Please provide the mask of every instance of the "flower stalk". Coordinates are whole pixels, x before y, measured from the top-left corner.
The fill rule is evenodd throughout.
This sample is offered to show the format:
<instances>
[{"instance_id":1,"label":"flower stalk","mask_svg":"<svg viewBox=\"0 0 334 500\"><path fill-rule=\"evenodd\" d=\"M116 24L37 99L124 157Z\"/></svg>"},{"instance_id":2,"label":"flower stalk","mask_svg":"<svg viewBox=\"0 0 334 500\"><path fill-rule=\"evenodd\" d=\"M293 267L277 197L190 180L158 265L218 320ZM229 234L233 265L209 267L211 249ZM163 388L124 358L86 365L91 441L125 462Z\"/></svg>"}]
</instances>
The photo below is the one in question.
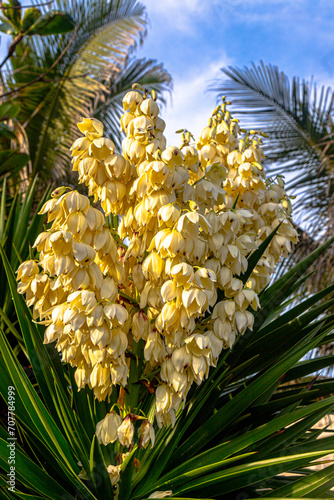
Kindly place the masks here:
<instances>
[{"instance_id":1,"label":"flower stalk","mask_svg":"<svg viewBox=\"0 0 334 500\"><path fill-rule=\"evenodd\" d=\"M251 136L240 129L239 122L231 117L225 100L216 109L194 146L190 132L185 132L180 148L167 145L163 133L165 125L154 97L137 87L124 97L121 125L126 137L123 142L123 154L116 153L114 143L103 135L103 124L94 118L85 118L77 125L83 136L72 145L73 170L78 172L79 182L87 186L89 195L102 206L100 211L91 205L89 198L67 188L58 188L40 212L47 215L52 227L39 235L34 245L38 254L36 260L25 261L17 271L18 291L26 295L27 304L32 307L34 317L47 325L44 342L53 343L65 362L76 368L75 379L79 390L88 385L97 400L118 402L96 426L98 443L115 447L118 463L110 464L110 478L116 485L130 453L136 466L140 466L133 450L155 444L154 424L160 427L176 424L176 412L181 411L193 384L200 385L233 345L238 337L253 328L254 313L260 306L258 295L268 284L277 262L290 252L298 237L290 221L290 207L282 178L266 179L263 169L262 133L251 130ZM270 234L273 238L244 284L241 278L247 274L249 256L256 252ZM120 479L121 490L125 483Z\"/></svg>"}]
</instances>

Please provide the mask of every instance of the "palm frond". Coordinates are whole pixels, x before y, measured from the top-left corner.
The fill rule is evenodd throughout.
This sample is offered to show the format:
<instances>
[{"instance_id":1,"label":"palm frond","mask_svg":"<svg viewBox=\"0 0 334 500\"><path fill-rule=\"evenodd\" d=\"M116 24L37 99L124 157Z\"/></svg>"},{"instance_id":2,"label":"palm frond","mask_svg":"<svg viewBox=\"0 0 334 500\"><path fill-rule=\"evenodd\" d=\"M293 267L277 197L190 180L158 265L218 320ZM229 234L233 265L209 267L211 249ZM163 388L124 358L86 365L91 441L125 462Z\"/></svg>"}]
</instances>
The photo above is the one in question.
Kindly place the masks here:
<instances>
[{"instance_id":1,"label":"palm frond","mask_svg":"<svg viewBox=\"0 0 334 500\"><path fill-rule=\"evenodd\" d=\"M163 65L152 59L132 59L127 62L123 71L117 74L109 80L106 94L101 94L94 104L93 111L94 117L100 120L105 124L107 134L115 142L120 150L121 144L121 137L119 125L121 116L123 112L122 100L126 92L130 90L133 83L136 82L149 90L155 90L159 96L159 100L162 105L166 104L164 95L172 90L172 79L168 72L164 69Z\"/></svg>"},{"instance_id":2,"label":"palm frond","mask_svg":"<svg viewBox=\"0 0 334 500\"><path fill-rule=\"evenodd\" d=\"M111 109L116 109L116 94L111 91L114 84L116 89L128 84L131 75L149 79L148 71L154 70L153 83L170 86L171 77L163 68L148 61L145 68L144 60L140 62L137 71L135 60L129 65L127 61L137 44L141 42L146 33L147 21L145 7L136 0L108 0L90 2L82 0L73 0L69 2L57 0L54 7L66 9L77 22L77 30L74 36L70 34L45 38L30 38L20 46L13 61L13 70L9 83L13 87L31 80L47 68L64 52L63 57L48 75L47 79L26 88L19 93L21 108L20 119L25 125L31 147L30 152L34 171L46 175L53 170L55 176L63 177L68 174L69 159L68 150L77 134L76 124L82 117L94 114L95 105L103 100L107 103L107 95L111 96ZM120 142L120 134L113 125L111 129L116 142ZM123 79L122 74L125 67L126 74Z\"/></svg>"},{"instance_id":3,"label":"palm frond","mask_svg":"<svg viewBox=\"0 0 334 500\"><path fill-rule=\"evenodd\" d=\"M137 38L141 38L145 28L146 20L144 6L133 0L126 0L121 2L72 2L70 13L77 16L78 32L59 69L62 78L58 85L53 86L50 94L49 111L43 127L33 163L36 170L45 157L46 164L52 165L56 161L55 168L61 175L66 174L69 164L68 149L76 132L76 123L81 116L89 115L91 111L91 103L95 96L105 90L104 82L108 80L109 76L121 70L130 48L134 45Z\"/></svg>"},{"instance_id":4,"label":"palm frond","mask_svg":"<svg viewBox=\"0 0 334 500\"><path fill-rule=\"evenodd\" d=\"M334 188L333 177L333 156L334 152L333 141L329 140L333 133L333 125L331 119L334 101L334 94L331 88L322 87L319 93L314 82L301 81L296 76L291 80L275 66L265 64L261 61L258 67L253 63L251 68L246 67L242 69L234 67L222 68L222 72L229 80L218 79L211 85L210 90L218 93L218 99L225 93L232 100L237 114L245 114L250 128L259 128L270 134L270 145L265 145L266 169L273 174L284 173L287 177L287 187L298 196L295 206L295 213L301 218L307 209L308 219L308 230L311 234L315 231L319 232L319 226L324 230L332 223L328 207L332 204Z\"/></svg>"}]
</instances>

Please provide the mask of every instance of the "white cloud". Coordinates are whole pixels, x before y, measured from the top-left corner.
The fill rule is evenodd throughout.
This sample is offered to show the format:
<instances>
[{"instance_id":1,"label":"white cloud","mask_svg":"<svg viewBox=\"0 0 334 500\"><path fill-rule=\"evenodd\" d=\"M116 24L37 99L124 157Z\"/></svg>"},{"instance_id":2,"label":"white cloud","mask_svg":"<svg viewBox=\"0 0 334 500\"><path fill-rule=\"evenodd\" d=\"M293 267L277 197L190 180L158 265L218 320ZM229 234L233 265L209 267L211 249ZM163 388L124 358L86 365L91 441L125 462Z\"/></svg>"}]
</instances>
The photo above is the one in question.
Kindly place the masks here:
<instances>
[{"instance_id":1,"label":"white cloud","mask_svg":"<svg viewBox=\"0 0 334 500\"><path fill-rule=\"evenodd\" d=\"M152 12L156 12L162 15L168 15L176 13L180 15L187 15L190 13L198 14L198 12L203 11L207 8L204 1L198 0L182 0L184 1L176 0L144 0L143 2Z\"/></svg>"},{"instance_id":2,"label":"white cloud","mask_svg":"<svg viewBox=\"0 0 334 500\"><path fill-rule=\"evenodd\" d=\"M183 32L191 32L192 30L193 24L199 16L203 15L208 9L208 5L204 2L200 0L143 0L143 4L147 7L149 18L151 20L153 25L161 26L165 26L167 25Z\"/></svg>"},{"instance_id":3,"label":"white cloud","mask_svg":"<svg viewBox=\"0 0 334 500\"><path fill-rule=\"evenodd\" d=\"M206 126L211 113L215 106L216 97L214 93L206 91L211 80L218 76L219 69L224 66L231 64L232 60L225 56L220 59L219 63L215 62L189 71L186 76L181 78L176 76L174 80L174 89L172 102L168 104L167 108L162 111L162 117L166 122L166 129L164 133L167 139L167 144L179 146L180 142L180 136L174 132L182 127L192 132L196 139L202 129Z\"/></svg>"}]
</instances>

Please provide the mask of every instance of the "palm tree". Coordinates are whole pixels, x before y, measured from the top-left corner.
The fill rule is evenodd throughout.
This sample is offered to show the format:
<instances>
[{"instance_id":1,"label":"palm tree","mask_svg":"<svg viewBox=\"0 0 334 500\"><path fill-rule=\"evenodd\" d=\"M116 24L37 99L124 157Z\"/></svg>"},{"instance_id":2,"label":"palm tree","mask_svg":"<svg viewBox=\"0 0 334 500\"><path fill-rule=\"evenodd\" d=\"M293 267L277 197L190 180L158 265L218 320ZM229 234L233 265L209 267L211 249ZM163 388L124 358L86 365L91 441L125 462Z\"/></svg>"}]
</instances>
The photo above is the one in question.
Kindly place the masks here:
<instances>
[{"instance_id":1,"label":"palm tree","mask_svg":"<svg viewBox=\"0 0 334 500\"><path fill-rule=\"evenodd\" d=\"M333 139L334 129L331 117L334 105L334 92L329 88L322 87L319 93L313 79L308 82L295 77L290 81L287 75L280 71L277 66L266 65L261 61L257 67L253 62L251 68L246 67L242 69L230 66L221 70L224 76L211 83L210 90L218 93L218 99L225 94L233 101L236 115L246 115L248 128L264 130L270 137L270 144L263 144L266 156L265 167L272 175L283 174L286 178L289 193L297 196L294 205L295 221L298 226L300 240L290 261L296 261L316 247L320 241L324 241L333 234L334 222L334 190L333 171L334 143ZM326 282L331 279L330 264L333 257L331 249L324 256L312 283L317 286L324 278Z\"/></svg>"},{"instance_id":2,"label":"palm tree","mask_svg":"<svg viewBox=\"0 0 334 500\"><path fill-rule=\"evenodd\" d=\"M76 123L83 116L102 116L107 126L107 132L119 146L121 138L120 131L116 124L120 115L122 95L136 82L159 91L171 90L171 78L168 72L154 60L135 59L133 54L136 46L142 42L146 34L147 26L146 8L136 0L93 0L55 0L52 6L70 14L77 24L74 32L61 35L53 35L46 37L25 37L16 48L15 53L10 59L3 73L4 89L2 98L20 105L20 112L16 117L22 128L26 138L27 148L30 157L29 172L33 176L38 173L43 178L48 179L52 176L68 180L70 170L68 148L77 135ZM47 12L50 5L39 7Z\"/></svg>"}]
</instances>

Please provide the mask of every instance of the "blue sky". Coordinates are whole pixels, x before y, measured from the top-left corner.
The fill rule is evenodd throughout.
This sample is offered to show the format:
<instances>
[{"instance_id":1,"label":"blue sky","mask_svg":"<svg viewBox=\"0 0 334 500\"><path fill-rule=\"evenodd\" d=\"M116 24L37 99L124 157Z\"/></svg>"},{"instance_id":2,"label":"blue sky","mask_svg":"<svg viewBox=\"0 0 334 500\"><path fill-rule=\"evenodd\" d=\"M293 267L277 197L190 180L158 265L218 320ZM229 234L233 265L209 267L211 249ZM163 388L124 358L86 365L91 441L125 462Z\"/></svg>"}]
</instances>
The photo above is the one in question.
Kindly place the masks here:
<instances>
[{"instance_id":1,"label":"blue sky","mask_svg":"<svg viewBox=\"0 0 334 500\"><path fill-rule=\"evenodd\" d=\"M334 78L334 2L330 0L155 0L141 0L147 7L148 15L151 22L149 33L142 48L137 52L138 56L155 58L159 61L163 62L174 78L174 87L173 100L163 112L163 116L167 123L166 135L169 143L178 144L178 137L173 133L177 128L185 127L197 134L205 125L215 103L215 96L205 92L209 81L218 76L220 67L230 65L241 66L262 60L276 65L291 77L295 75L308 80L313 74L318 84L332 85Z\"/></svg>"},{"instance_id":2,"label":"blue sky","mask_svg":"<svg viewBox=\"0 0 334 500\"><path fill-rule=\"evenodd\" d=\"M179 137L175 135L174 131L182 127L189 128L196 136L206 124L215 103L215 95L206 92L209 82L220 74L219 68L229 65L241 66L262 60L266 63L275 64L290 76L296 75L308 80L313 74L318 84L333 85L334 79L334 0L140 0L146 5L150 22L149 33L143 45L137 52L138 57L154 58L163 63L173 76L174 82L173 96L163 114L167 124L166 133L169 144L179 145ZM9 37L2 37L0 51L2 57Z\"/></svg>"}]
</instances>

